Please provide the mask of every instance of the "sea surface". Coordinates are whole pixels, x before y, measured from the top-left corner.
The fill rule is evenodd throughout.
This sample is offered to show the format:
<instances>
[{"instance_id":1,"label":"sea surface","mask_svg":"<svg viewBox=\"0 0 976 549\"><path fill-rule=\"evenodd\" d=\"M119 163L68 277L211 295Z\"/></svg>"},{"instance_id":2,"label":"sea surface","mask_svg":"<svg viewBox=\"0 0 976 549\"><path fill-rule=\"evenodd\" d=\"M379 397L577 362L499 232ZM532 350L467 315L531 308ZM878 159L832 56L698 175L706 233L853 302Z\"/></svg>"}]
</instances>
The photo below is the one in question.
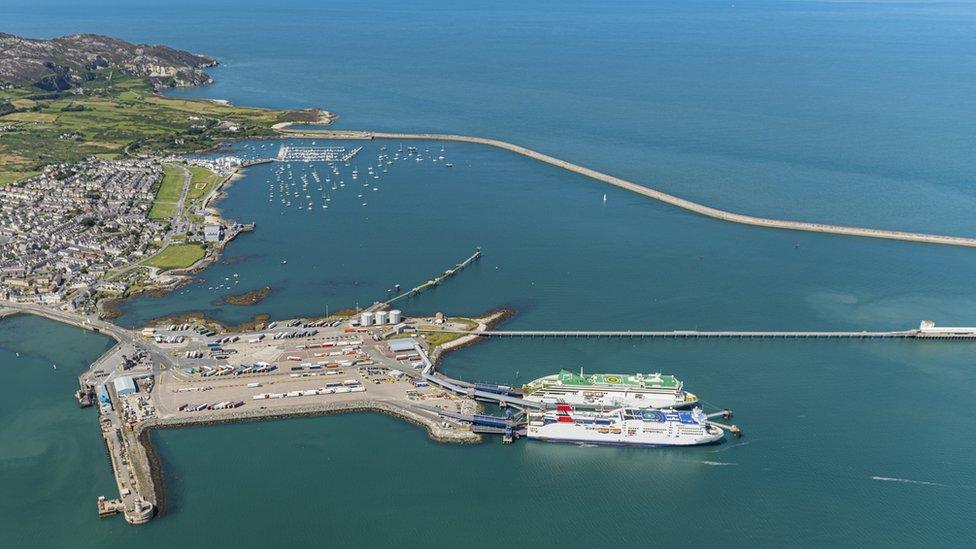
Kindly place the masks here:
<instances>
[{"instance_id":1,"label":"sea surface","mask_svg":"<svg viewBox=\"0 0 976 549\"><path fill-rule=\"evenodd\" d=\"M673 372L711 406L732 408L746 436L716 446L681 449L592 448L527 442L460 447L433 443L418 427L370 414L174 430L153 434L165 467L168 513L142 528L96 518L94 500L114 489L95 414L73 406L74 375L106 349L105 339L32 318L0 320L0 380L13 396L0 403L0 544L103 546L107 543L262 546L302 544L397 546L530 544L535 545L907 546L976 544L976 470L969 404L976 395L973 343L889 341L489 341L450 354L442 365L451 376L515 384L559 370ZM340 114L338 128L466 133L501 138L720 208L766 216L971 236L976 233L973 144L976 82L976 5L962 2L444 2L87 2L7 0L0 8L1 31L38 37L92 31L186 49L219 58L213 87L171 92L173 96L227 99L236 104L284 108L318 106ZM219 204L228 218L258 223L193 283L169 295L126 302L120 322L133 327L160 316L197 310L231 323L263 312L282 319L367 304L432 277L481 246L484 258L446 284L400 304L405 313L478 314L502 305L518 312L506 328L906 330L926 318L943 325L976 325L973 250L754 228L703 218L510 153L470 144L414 142L425 159L379 164L400 142L338 143L365 149L336 177L325 164L264 165L249 169ZM275 155L282 141L237 142L226 151L253 158ZM225 306L221 297L266 286L273 292L255 307Z\"/></svg>"}]
</instances>

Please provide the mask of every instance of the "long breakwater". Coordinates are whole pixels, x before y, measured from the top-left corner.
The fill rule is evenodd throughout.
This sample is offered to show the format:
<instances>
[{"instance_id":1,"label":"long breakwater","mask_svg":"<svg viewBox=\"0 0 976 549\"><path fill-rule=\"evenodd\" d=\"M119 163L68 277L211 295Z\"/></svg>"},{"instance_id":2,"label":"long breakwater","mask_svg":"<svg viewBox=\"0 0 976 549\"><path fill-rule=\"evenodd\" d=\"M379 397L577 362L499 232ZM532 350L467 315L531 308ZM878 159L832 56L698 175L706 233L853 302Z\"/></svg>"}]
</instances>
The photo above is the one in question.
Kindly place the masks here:
<instances>
[{"instance_id":1,"label":"long breakwater","mask_svg":"<svg viewBox=\"0 0 976 549\"><path fill-rule=\"evenodd\" d=\"M313 137L321 139L374 139L451 141L481 144L506 150L663 202L705 216L730 222L761 227L872 238L968 247L976 247L976 238L901 231L819 223L760 217L726 211L685 199L630 181L575 164L525 147L499 140L481 137L449 134L318 130L297 130L279 129L281 134L296 137Z\"/></svg>"}]
</instances>

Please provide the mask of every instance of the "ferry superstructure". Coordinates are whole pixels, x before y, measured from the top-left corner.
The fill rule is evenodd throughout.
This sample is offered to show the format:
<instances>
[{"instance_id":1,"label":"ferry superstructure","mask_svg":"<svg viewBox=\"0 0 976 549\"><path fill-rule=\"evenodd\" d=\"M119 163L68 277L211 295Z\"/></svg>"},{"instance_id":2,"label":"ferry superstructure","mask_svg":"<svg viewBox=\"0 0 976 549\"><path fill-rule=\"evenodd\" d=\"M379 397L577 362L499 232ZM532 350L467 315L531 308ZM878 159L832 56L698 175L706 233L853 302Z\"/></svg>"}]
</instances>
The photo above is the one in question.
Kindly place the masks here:
<instances>
[{"instance_id":1,"label":"ferry superstructure","mask_svg":"<svg viewBox=\"0 0 976 549\"><path fill-rule=\"evenodd\" d=\"M702 410L698 407L691 410L620 408L609 412L579 411L566 404L559 404L555 411L533 412L528 413L527 438L546 441L586 444L647 446L688 446L710 444L723 438L724 432L720 427L711 424Z\"/></svg>"},{"instance_id":2,"label":"ferry superstructure","mask_svg":"<svg viewBox=\"0 0 976 549\"><path fill-rule=\"evenodd\" d=\"M672 375L655 374L593 374L585 375L563 370L558 373L534 380L523 387L525 399L546 404L568 404L578 408L597 408L608 409L624 407L647 408L690 408L699 402L697 396L684 390L683 384Z\"/></svg>"}]
</instances>

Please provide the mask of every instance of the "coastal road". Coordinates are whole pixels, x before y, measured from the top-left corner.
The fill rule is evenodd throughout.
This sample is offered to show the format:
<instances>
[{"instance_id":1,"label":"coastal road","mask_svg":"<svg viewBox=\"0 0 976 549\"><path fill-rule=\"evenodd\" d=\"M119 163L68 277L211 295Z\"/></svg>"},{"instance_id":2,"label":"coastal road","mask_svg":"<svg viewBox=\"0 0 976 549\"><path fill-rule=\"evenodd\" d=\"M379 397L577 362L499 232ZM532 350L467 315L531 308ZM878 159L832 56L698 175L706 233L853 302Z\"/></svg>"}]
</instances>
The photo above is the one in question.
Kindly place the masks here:
<instances>
[{"instance_id":1,"label":"coastal road","mask_svg":"<svg viewBox=\"0 0 976 549\"><path fill-rule=\"evenodd\" d=\"M0 301L0 308L20 314L31 314L84 329L105 334L115 339L124 352L130 356L138 349L146 351L152 360L153 366L153 373L156 374L159 367L171 368L176 364L171 356L151 342L142 341L138 334L93 316L69 312L41 305L17 303L5 301ZM114 353L118 346L104 354L95 364L101 365L104 357Z\"/></svg>"},{"instance_id":2,"label":"coastal road","mask_svg":"<svg viewBox=\"0 0 976 549\"><path fill-rule=\"evenodd\" d=\"M503 141L481 137L449 134L373 132L368 131L299 130L278 129L282 135L300 137L314 137L320 139L371 139L448 141L481 144L506 150L621 188L705 216L730 222L761 227L862 237L969 247L976 247L976 238L889 230L759 217L726 211L688 200L633 182L588 168L524 147Z\"/></svg>"}]
</instances>

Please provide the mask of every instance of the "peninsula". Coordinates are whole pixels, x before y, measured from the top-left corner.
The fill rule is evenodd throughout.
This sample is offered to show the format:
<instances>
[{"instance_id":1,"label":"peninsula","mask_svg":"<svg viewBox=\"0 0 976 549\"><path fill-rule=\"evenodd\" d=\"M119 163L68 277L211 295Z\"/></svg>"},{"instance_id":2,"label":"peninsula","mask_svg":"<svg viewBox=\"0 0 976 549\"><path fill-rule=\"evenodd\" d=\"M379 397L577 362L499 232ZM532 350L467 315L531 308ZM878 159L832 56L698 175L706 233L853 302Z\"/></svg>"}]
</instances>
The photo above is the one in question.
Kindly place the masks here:
<instances>
[{"instance_id":1,"label":"peninsula","mask_svg":"<svg viewBox=\"0 0 976 549\"><path fill-rule=\"evenodd\" d=\"M0 185L38 175L45 166L77 162L90 156L106 159L158 156L211 149L222 139L277 135L272 126L285 122L329 123L334 117L330 113L313 109L288 111L240 107L217 101L170 99L157 93L164 88L204 85L213 81L202 69L218 64L214 59L163 46L138 45L101 35L74 35L48 40L34 40L0 33Z\"/></svg>"}]
</instances>

